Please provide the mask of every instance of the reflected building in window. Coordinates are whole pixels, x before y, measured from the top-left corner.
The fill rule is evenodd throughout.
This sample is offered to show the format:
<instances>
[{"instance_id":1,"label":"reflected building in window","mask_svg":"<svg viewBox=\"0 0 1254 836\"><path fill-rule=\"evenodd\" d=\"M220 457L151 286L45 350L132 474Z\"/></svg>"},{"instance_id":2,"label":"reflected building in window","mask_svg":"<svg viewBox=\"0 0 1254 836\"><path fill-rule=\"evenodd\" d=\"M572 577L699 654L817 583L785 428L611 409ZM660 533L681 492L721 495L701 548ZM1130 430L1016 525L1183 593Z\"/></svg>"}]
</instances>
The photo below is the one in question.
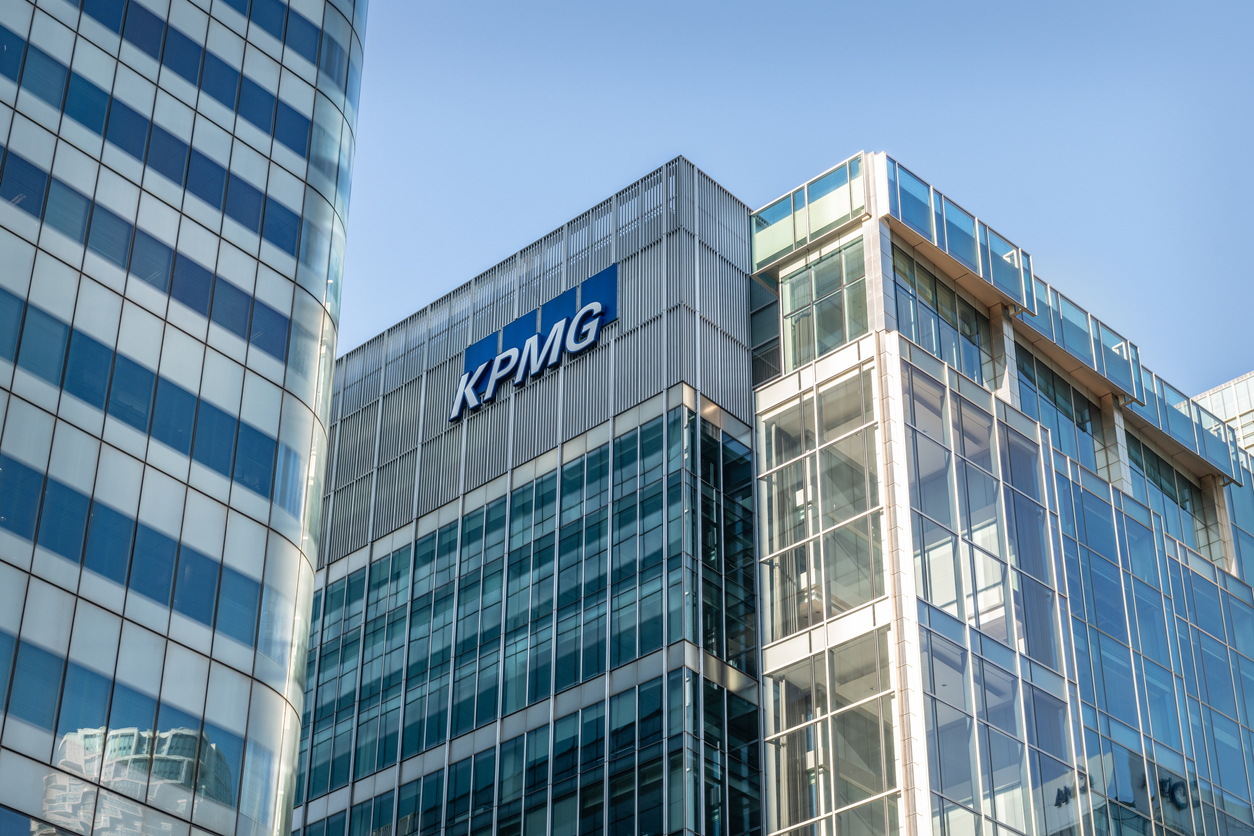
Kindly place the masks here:
<instances>
[{"instance_id":1,"label":"reflected building in window","mask_svg":"<svg viewBox=\"0 0 1254 836\"><path fill-rule=\"evenodd\" d=\"M95 836L285 836L289 833L300 730L303 665L318 546L319 521L366 9L366 0L13 0L0 4L0 417L0 831Z\"/></svg>"},{"instance_id":2,"label":"reflected building in window","mask_svg":"<svg viewBox=\"0 0 1254 836\"><path fill-rule=\"evenodd\" d=\"M754 213L679 157L337 361L304 686L293 826L307 836L682 834L815 836L1166 833L1197 836L1251 832L1254 601L1244 567L1254 556L1254 477L1223 412L1191 400L1142 365L1137 346L1038 275L1032 255L887 155L858 154Z\"/></svg>"}]
</instances>

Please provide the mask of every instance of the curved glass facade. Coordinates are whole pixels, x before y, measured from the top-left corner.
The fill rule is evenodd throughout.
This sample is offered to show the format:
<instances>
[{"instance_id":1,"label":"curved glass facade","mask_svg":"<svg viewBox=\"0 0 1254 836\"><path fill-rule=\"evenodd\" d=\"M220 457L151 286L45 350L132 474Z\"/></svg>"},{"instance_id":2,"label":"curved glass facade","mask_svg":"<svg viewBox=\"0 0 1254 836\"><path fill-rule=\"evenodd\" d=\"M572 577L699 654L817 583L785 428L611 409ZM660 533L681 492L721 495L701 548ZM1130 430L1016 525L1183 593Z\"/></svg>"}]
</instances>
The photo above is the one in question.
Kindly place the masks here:
<instances>
[{"instance_id":1,"label":"curved glass facade","mask_svg":"<svg viewBox=\"0 0 1254 836\"><path fill-rule=\"evenodd\" d=\"M290 830L327 433L366 8L363 0L12 0L0 8L0 529L0 831L11 832L285 834Z\"/></svg>"}]
</instances>

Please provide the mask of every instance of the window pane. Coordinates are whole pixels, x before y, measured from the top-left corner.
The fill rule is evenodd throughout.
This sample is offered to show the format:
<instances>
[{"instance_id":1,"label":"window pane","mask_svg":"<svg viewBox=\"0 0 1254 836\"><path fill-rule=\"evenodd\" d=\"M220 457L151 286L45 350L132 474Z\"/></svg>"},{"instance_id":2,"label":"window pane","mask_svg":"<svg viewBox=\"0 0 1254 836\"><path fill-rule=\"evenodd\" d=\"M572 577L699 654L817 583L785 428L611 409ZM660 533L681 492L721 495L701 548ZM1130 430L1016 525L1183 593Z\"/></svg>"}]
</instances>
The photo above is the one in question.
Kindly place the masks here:
<instances>
[{"instance_id":1,"label":"window pane","mask_svg":"<svg viewBox=\"0 0 1254 836\"><path fill-rule=\"evenodd\" d=\"M187 190L207 203L220 212L222 208L226 182L226 172L223 167L193 148L190 154L187 177Z\"/></svg>"},{"instance_id":2,"label":"window pane","mask_svg":"<svg viewBox=\"0 0 1254 836\"><path fill-rule=\"evenodd\" d=\"M39 529L39 545L77 564L81 559L88 516L89 498L53 479L48 479Z\"/></svg>"},{"instance_id":3,"label":"window pane","mask_svg":"<svg viewBox=\"0 0 1254 836\"><path fill-rule=\"evenodd\" d=\"M260 594L260 586L258 582L228 567L223 567L219 597L217 623L219 632L223 633L250 647L254 646Z\"/></svg>"},{"instance_id":4,"label":"window pane","mask_svg":"<svg viewBox=\"0 0 1254 836\"><path fill-rule=\"evenodd\" d=\"M88 247L117 266L125 269L128 260L132 230L132 225L98 204L93 207L91 228L88 239Z\"/></svg>"},{"instance_id":5,"label":"window pane","mask_svg":"<svg viewBox=\"0 0 1254 836\"><path fill-rule=\"evenodd\" d=\"M55 178L50 185L48 201L45 211L45 222L78 243L84 243L86 234L87 221L91 204L89 199Z\"/></svg>"},{"instance_id":6,"label":"window pane","mask_svg":"<svg viewBox=\"0 0 1254 836\"><path fill-rule=\"evenodd\" d=\"M92 504L84 562L86 568L120 584L125 584L135 526L135 522L128 517L97 501Z\"/></svg>"},{"instance_id":7,"label":"window pane","mask_svg":"<svg viewBox=\"0 0 1254 836\"><path fill-rule=\"evenodd\" d=\"M226 214L250 231L256 233L260 233L263 201L263 195L259 190L233 173L228 180L225 208Z\"/></svg>"},{"instance_id":8,"label":"window pane","mask_svg":"<svg viewBox=\"0 0 1254 836\"><path fill-rule=\"evenodd\" d=\"M49 731L53 730L64 662L61 657L23 640L18 647L8 710L9 715Z\"/></svg>"},{"instance_id":9,"label":"window pane","mask_svg":"<svg viewBox=\"0 0 1254 836\"><path fill-rule=\"evenodd\" d=\"M103 134L109 99L108 94L75 72L71 74L64 110L66 115L74 119L97 134ZM93 0L88 0L89 6Z\"/></svg>"},{"instance_id":10,"label":"window pane","mask_svg":"<svg viewBox=\"0 0 1254 836\"><path fill-rule=\"evenodd\" d=\"M240 422L239 426L234 475L235 481L263 496L269 498L271 490L275 453L275 440L244 422Z\"/></svg>"},{"instance_id":11,"label":"window pane","mask_svg":"<svg viewBox=\"0 0 1254 836\"><path fill-rule=\"evenodd\" d=\"M250 342L280 361L286 362L286 356L289 322L288 318L278 311L259 301L253 300Z\"/></svg>"},{"instance_id":12,"label":"window pane","mask_svg":"<svg viewBox=\"0 0 1254 836\"><path fill-rule=\"evenodd\" d=\"M209 304L213 278L212 272L181 253L175 256L171 293L172 297L201 315L208 316L210 308Z\"/></svg>"},{"instance_id":13,"label":"window pane","mask_svg":"<svg viewBox=\"0 0 1254 836\"><path fill-rule=\"evenodd\" d=\"M213 301L211 320L243 339L248 339L249 310L251 301L250 296L229 282L220 278L214 284Z\"/></svg>"},{"instance_id":14,"label":"window pane","mask_svg":"<svg viewBox=\"0 0 1254 836\"><path fill-rule=\"evenodd\" d=\"M132 590L164 606L169 607L173 580L177 543L165 535L140 523L137 528L134 548L130 586Z\"/></svg>"},{"instance_id":15,"label":"window pane","mask_svg":"<svg viewBox=\"0 0 1254 836\"><path fill-rule=\"evenodd\" d=\"M174 253L170 247L154 238L142 230L136 229L130 268L131 273L163 293L167 291Z\"/></svg>"},{"instance_id":16,"label":"window pane","mask_svg":"<svg viewBox=\"0 0 1254 836\"><path fill-rule=\"evenodd\" d=\"M180 546L179 557L173 605L174 610L212 628L218 582L219 563L186 546Z\"/></svg>"},{"instance_id":17,"label":"window pane","mask_svg":"<svg viewBox=\"0 0 1254 836\"><path fill-rule=\"evenodd\" d=\"M66 344L70 330L68 326L33 306L29 305L23 330L17 365L53 385L60 387L65 357Z\"/></svg>"},{"instance_id":18,"label":"window pane","mask_svg":"<svg viewBox=\"0 0 1254 836\"><path fill-rule=\"evenodd\" d=\"M7 456L0 454L0 526L27 540L34 539L36 518L43 479L42 474Z\"/></svg>"},{"instance_id":19,"label":"window pane","mask_svg":"<svg viewBox=\"0 0 1254 836\"><path fill-rule=\"evenodd\" d=\"M197 461L225 476L230 477L234 455L236 419L209 403L201 400L196 422L196 433L193 458Z\"/></svg>"},{"instance_id":20,"label":"window pane","mask_svg":"<svg viewBox=\"0 0 1254 836\"><path fill-rule=\"evenodd\" d=\"M98 409L104 410L109 382L113 351L80 331L73 331L69 348L68 362L64 382L64 390Z\"/></svg>"},{"instance_id":21,"label":"window pane","mask_svg":"<svg viewBox=\"0 0 1254 836\"><path fill-rule=\"evenodd\" d=\"M11 151L7 155L2 176L0 180L0 198L38 218L41 213L49 176L43 170Z\"/></svg>"},{"instance_id":22,"label":"window pane","mask_svg":"<svg viewBox=\"0 0 1254 836\"><path fill-rule=\"evenodd\" d=\"M154 385L157 377L154 373L122 355L118 355L115 361L108 413L142 432L147 433Z\"/></svg>"}]
</instances>

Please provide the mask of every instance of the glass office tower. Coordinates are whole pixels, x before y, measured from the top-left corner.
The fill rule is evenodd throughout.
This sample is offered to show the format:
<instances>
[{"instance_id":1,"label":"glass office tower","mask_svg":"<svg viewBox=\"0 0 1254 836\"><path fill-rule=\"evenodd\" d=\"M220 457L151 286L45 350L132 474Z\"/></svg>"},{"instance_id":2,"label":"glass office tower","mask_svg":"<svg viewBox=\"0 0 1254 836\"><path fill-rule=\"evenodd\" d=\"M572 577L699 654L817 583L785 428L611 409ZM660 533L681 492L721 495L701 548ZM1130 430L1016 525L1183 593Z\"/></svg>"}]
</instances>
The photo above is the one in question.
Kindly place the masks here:
<instances>
[{"instance_id":1,"label":"glass office tower","mask_svg":"<svg viewBox=\"0 0 1254 836\"><path fill-rule=\"evenodd\" d=\"M1202 406L1212 411L1219 417L1231 425L1236 432L1239 444L1247 452L1254 448L1254 391L1251 387L1254 382L1254 372L1244 375L1198 395L1194 399Z\"/></svg>"},{"instance_id":2,"label":"glass office tower","mask_svg":"<svg viewBox=\"0 0 1254 836\"><path fill-rule=\"evenodd\" d=\"M338 361L304 688L294 827L308 836L683 834L824 836L1166 833L1225 836L1254 831L1250 782L1254 772L1254 600L1243 565L1254 558L1254 474L1229 427L1143 366L1136 346L1036 275L1030 254L885 154L858 154L753 213L680 157Z\"/></svg>"},{"instance_id":3,"label":"glass office tower","mask_svg":"<svg viewBox=\"0 0 1254 836\"><path fill-rule=\"evenodd\" d=\"M319 0L6 0L0 9L0 615L0 831L78 834L286 834L290 826L309 609L318 554L319 512L366 0Z\"/></svg>"}]
</instances>

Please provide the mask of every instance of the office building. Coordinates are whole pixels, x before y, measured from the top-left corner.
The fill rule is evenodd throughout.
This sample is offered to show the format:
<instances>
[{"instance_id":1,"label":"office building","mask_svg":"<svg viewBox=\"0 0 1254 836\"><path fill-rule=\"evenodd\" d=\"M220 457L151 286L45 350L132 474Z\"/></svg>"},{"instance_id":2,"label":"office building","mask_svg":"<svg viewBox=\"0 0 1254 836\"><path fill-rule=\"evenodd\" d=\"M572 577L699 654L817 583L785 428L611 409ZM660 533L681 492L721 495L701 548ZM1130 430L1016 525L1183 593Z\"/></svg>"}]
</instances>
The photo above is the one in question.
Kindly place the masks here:
<instances>
[{"instance_id":1,"label":"office building","mask_svg":"<svg viewBox=\"0 0 1254 836\"><path fill-rule=\"evenodd\" d=\"M1248 452L1254 447L1254 404L1251 400L1251 382L1254 378L1254 373L1249 373L1198 395L1194 399L1203 407L1208 409L1233 427L1236 432L1239 445Z\"/></svg>"},{"instance_id":2,"label":"office building","mask_svg":"<svg viewBox=\"0 0 1254 836\"><path fill-rule=\"evenodd\" d=\"M1033 256L885 154L859 154L754 213L682 158L670 162L337 361L306 671L293 826L307 836L446 834L882 834L1245 833L1251 829L1254 600L1243 567L1254 551L1254 484L1249 459L1223 421L1142 366L1138 347L1035 274Z\"/></svg>"},{"instance_id":3,"label":"office building","mask_svg":"<svg viewBox=\"0 0 1254 836\"><path fill-rule=\"evenodd\" d=\"M0 832L254 836L289 833L325 452L366 3L343 0L5 0L0 9L0 600Z\"/></svg>"}]
</instances>

